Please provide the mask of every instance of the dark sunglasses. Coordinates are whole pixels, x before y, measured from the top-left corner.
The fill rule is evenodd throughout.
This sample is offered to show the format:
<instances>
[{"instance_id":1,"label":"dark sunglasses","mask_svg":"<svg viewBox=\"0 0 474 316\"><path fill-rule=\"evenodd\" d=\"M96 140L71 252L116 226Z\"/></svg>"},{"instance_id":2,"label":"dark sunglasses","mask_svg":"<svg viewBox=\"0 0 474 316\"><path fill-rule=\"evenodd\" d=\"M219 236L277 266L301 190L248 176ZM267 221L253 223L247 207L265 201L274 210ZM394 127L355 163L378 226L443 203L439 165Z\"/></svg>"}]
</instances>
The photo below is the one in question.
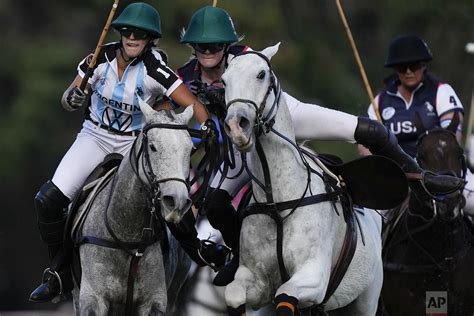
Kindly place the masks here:
<instances>
[{"instance_id":1,"label":"dark sunglasses","mask_svg":"<svg viewBox=\"0 0 474 316\"><path fill-rule=\"evenodd\" d=\"M123 27L119 29L119 31L120 35L129 39L133 32L135 38L138 39L145 39L150 37L147 31L142 30L137 28L127 27Z\"/></svg>"},{"instance_id":2,"label":"dark sunglasses","mask_svg":"<svg viewBox=\"0 0 474 316\"><path fill-rule=\"evenodd\" d=\"M424 63L418 62L414 63L404 64L401 64L394 66L395 70L399 73L406 73L407 69L410 69L411 72L415 72L419 70L423 67L424 67Z\"/></svg>"},{"instance_id":3,"label":"dark sunglasses","mask_svg":"<svg viewBox=\"0 0 474 316\"><path fill-rule=\"evenodd\" d=\"M222 43L194 43L196 44L192 44L192 46L194 49L196 51L200 53L205 53L208 51L212 54L219 52L223 50L226 44Z\"/></svg>"}]
</instances>

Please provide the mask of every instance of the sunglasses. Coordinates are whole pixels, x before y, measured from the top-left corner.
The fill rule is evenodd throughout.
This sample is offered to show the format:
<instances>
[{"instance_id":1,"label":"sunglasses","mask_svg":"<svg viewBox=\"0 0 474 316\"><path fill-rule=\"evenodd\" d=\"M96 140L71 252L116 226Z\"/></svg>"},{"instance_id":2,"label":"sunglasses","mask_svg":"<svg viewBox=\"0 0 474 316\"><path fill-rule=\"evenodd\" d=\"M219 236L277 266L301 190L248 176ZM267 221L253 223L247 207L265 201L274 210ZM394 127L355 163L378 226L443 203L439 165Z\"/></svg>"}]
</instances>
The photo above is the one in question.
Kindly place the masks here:
<instances>
[{"instance_id":1,"label":"sunglasses","mask_svg":"<svg viewBox=\"0 0 474 316\"><path fill-rule=\"evenodd\" d=\"M197 44L192 44L192 46L194 49L196 51L200 53L205 53L208 51L212 54L219 52L223 50L226 44L222 43L195 43Z\"/></svg>"},{"instance_id":2,"label":"sunglasses","mask_svg":"<svg viewBox=\"0 0 474 316\"><path fill-rule=\"evenodd\" d=\"M130 38L131 35L134 34L135 39L145 39L150 37L147 31L142 30L137 28L125 27L123 27L119 29L119 31L120 35L127 38Z\"/></svg>"},{"instance_id":3,"label":"sunglasses","mask_svg":"<svg viewBox=\"0 0 474 316\"><path fill-rule=\"evenodd\" d=\"M424 63L418 62L416 63L402 64L394 66L395 70L399 73L406 73L407 69L410 69L411 72L415 72L419 70L423 67L424 67Z\"/></svg>"}]
</instances>

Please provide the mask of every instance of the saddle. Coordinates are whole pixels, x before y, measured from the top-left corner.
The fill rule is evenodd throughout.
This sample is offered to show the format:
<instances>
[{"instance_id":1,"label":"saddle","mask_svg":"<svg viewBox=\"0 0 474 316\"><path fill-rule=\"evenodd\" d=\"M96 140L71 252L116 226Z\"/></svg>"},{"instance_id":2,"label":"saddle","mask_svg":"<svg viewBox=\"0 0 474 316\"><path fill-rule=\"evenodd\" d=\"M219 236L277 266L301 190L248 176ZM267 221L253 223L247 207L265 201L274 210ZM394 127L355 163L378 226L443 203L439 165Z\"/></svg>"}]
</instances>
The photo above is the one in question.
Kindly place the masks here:
<instances>
[{"instance_id":1,"label":"saddle","mask_svg":"<svg viewBox=\"0 0 474 316\"><path fill-rule=\"evenodd\" d=\"M388 158L376 155L362 157L346 163L343 163L341 159L335 156L324 154L317 156L323 164L332 172L337 175L342 184L346 189L352 199L354 204L368 208L375 209L391 209L401 204L407 196L408 192L408 182L404 172L395 162Z\"/></svg>"},{"instance_id":2,"label":"saddle","mask_svg":"<svg viewBox=\"0 0 474 316\"><path fill-rule=\"evenodd\" d=\"M80 284L81 274L81 267L78 254L74 242L74 227L80 214L78 214L80 206L85 203L91 193L95 191L100 184L106 181L105 177L108 173L109 179L113 173L112 169L117 168L120 164L124 156L114 153L106 156L103 161L93 170L84 183L83 187L73 200L71 204L66 223L64 242L66 255L69 259L72 267L73 274L76 284Z\"/></svg>"}]
</instances>

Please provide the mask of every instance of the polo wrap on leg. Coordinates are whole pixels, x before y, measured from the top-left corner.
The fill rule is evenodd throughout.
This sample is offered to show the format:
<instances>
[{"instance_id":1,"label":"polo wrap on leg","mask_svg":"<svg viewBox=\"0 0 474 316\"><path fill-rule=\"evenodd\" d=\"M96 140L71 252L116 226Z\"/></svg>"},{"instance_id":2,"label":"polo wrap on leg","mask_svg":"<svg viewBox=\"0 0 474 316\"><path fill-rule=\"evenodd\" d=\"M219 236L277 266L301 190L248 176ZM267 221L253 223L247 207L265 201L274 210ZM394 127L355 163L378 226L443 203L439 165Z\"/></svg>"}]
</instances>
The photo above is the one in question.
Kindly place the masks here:
<instances>
[{"instance_id":1,"label":"polo wrap on leg","mask_svg":"<svg viewBox=\"0 0 474 316\"><path fill-rule=\"evenodd\" d=\"M288 296L287 294L282 293L275 297L274 303L276 308L276 315L279 316L291 316L298 315L297 305L298 303L298 299L292 296Z\"/></svg>"}]
</instances>

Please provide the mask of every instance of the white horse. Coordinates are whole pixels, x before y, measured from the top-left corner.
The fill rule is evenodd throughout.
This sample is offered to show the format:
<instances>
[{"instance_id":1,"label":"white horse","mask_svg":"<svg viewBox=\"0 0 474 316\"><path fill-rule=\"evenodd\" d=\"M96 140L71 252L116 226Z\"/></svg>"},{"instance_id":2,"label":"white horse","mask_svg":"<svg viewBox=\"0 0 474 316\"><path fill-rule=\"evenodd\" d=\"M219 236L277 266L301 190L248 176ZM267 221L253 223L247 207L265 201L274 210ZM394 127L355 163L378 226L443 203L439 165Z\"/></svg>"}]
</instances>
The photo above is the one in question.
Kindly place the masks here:
<instances>
[{"instance_id":1,"label":"white horse","mask_svg":"<svg viewBox=\"0 0 474 316\"><path fill-rule=\"evenodd\" d=\"M293 201L279 212L282 222L282 242L280 257L277 253L277 222L269 216L278 212L263 214L255 213L244 218L240 238L240 264L233 282L226 287L225 298L231 315L243 313L246 302L255 310L274 300L277 307L277 315L287 315L288 309L294 313L295 305L299 308L318 307L318 311L338 310L337 315L375 315L383 278L381 254L381 218L372 212L366 212L358 218L360 229L355 227L357 238L355 251L345 274L332 295L324 300L330 284L331 270L336 266L345 237L347 225L341 213L337 213L329 200L292 209L301 197L327 193L322 178L312 172L309 176L307 164L294 145L295 139L293 126L284 96L280 97L279 84L271 68L269 60L278 50L278 44L262 51L245 53L233 59L222 77L225 87L225 96L227 104L226 130L232 141L241 152L248 152L249 172L254 175L253 182L254 202L268 210L280 202ZM259 157L259 143L268 163L268 173L265 177L265 164ZM312 168L321 174L321 169L313 163ZM337 209L341 210L341 203L336 201ZM271 193L267 188L271 184Z\"/></svg>"},{"instance_id":2,"label":"white horse","mask_svg":"<svg viewBox=\"0 0 474 316\"><path fill-rule=\"evenodd\" d=\"M79 249L82 272L80 288L75 287L74 296L76 312L81 315L161 315L170 314L177 294L185 280L190 266L190 259L170 234L168 252L164 252L158 239L167 233L166 225L154 219L159 217L171 223L178 223L191 205L187 181L189 175L190 157L192 146L191 138L187 130L187 124L193 113L192 107L188 107L182 114L175 115L155 111L141 99L140 106L146 121L146 125L142 133L137 138L128 156L123 159L116 174L98 193L78 232L81 240Z\"/></svg>"}]
</instances>

